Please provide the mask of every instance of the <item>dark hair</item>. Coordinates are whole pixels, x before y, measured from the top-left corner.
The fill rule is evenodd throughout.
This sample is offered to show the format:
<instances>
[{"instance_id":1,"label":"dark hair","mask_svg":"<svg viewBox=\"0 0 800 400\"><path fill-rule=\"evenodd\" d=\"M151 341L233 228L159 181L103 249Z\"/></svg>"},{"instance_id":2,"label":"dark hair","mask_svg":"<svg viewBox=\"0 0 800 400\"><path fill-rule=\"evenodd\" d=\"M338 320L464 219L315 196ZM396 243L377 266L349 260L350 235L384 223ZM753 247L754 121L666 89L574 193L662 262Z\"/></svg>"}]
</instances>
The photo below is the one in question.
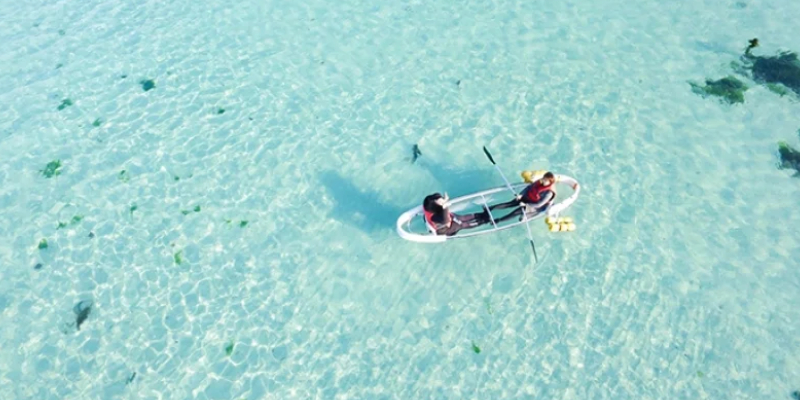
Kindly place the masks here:
<instances>
[{"instance_id":1,"label":"dark hair","mask_svg":"<svg viewBox=\"0 0 800 400\"><path fill-rule=\"evenodd\" d=\"M548 179L552 179L554 180L555 178L553 173L548 171L544 174L543 178Z\"/></svg>"},{"instance_id":2,"label":"dark hair","mask_svg":"<svg viewBox=\"0 0 800 400\"><path fill-rule=\"evenodd\" d=\"M436 193L426 196L423 202L423 208L425 211L437 213L441 211L442 206L436 203L437 200L444 197L439 193Z\"/></svg>"}]
</instances>

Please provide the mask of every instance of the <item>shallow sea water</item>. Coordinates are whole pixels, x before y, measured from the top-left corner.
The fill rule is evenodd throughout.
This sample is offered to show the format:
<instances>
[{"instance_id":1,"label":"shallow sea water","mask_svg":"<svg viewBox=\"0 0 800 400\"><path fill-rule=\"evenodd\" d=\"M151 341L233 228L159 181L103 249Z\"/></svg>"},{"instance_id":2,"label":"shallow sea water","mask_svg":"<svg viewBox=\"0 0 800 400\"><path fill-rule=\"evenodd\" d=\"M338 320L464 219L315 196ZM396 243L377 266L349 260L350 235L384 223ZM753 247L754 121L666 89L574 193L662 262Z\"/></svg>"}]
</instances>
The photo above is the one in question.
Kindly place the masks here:
<instances>
[{"instance_id":1,"label":"shallow sea water","mask_svg":"<svg viewBox=\"0 0 800 400\"><path fill-rule=\"evenodd\" d=\"M744 104L729 105L693 94L687 82L726 77L751 37L759 37L758 55L800 49L796 29L799 1L656 2L588 1L557 2L471 1L458 4L423 2L177 2L41 1L0 3L0 38L7 48L0 55L0 385L0 399L788 399L800 386L800 217L797 213L800 181L776 167L778 140L800 148L800 103L748 80ZM405 242L393 231L396 218L436 190L456 196L504 184L480 149L486 144L507 176L517 181L522 170L547 168L580 180L582 197L566 212L577 221L578 231L554 235L540 222L531 225L540 261L534 264L523 227L476 239L432 245ZM60 159L59 174L47 179L39 170ZM92 309L77 330L76 319L82 301ZM414 143L423 153L414 164L410 159Z\"/></svg>"}]
</instances>

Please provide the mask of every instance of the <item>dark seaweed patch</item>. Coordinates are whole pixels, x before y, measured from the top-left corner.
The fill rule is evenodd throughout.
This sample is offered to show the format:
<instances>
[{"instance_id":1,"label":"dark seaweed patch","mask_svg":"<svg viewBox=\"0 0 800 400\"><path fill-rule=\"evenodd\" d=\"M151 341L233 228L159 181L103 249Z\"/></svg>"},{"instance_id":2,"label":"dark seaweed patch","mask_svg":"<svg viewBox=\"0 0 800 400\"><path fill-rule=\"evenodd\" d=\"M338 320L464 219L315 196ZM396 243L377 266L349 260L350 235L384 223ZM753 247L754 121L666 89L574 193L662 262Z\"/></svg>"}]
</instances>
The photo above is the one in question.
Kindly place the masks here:
<instances>
[{"instance_id":1,"label":"dark seaweed patch","mask_svg":"<svg viewBox=\"0 0 800 400\"><path fill-rule=\"evenodd\" d=\"M704 87L693 82L689 82L692 88L692 91L704 97L711 96L717 96L731 104L742 103L744 102L744 92L749 88L742 82L733 76L729 76L715 81L714 80L706 79Z\"/></svg>"},{"instance_id":2,"label":"dark seaweed patch","mask_svg":"<svg viewBox=\"0 0 800 400\"><path fill-rule=\"evenodd\" d=\"M174 260L175 264L179 265L183 262L182 255L182 250L177 252L174 255Z\"/></svg>"},{"instance_id":3,"label":"dark seaweed patch","mask_svg":"<svg viewBox=\"0 0 800 400\"><path fill-rule=\"evenodd\" d=\"M753 75L755 81L763 84L780 84L800 95L800 65L797 54L786 52L777 56L769 57L756 57L755 61L752 67Z\"/></svg>"},{"instance_id":4,"label":"dark seaweed patch","mask_svg":"<svg viewBox=\"0 0 800 400\"><path fill-rule=\"evenodd\" d=\"M92 126L97 127L99 127L102 123L102 122L101 118L97 118L93 121Z\"/></svg>"},{"instance_id":5,"label":"dark seaweed patch","mask_svg":"<svg viewBox=\"0 0 800 400\"><path fill-rule=\"evenodd\" d=\"M145 80L140 81L140 85L141 84L144 91L146 92L150 90L155 88L155 84L153 80L149 79Z\"/></svg>"},{"instance_id":6,"label":"dark seaweed patch","mask_svg":"<svg viewBox=\"0 0 800 400\"><path fill-rule=\"evenodd\" d=\"M778 143L779 167L781 169L792 169L796 170L799 175L800 173L800 151L790 146L787 142L782 141Z\"/></svg>"},{"instance_id":7,"label":"dark seaweed patch","mask_svg":"<svg viewBox=\"0 0 800 400\"><path fill-rule=\"evenodd\" d=\"M61 103L57 108L59 111L64 109L69 106L73 105L73 102L68 98L64 99L63 99Z\"/></svg>"},{"instance_id":8,"label":"dark seaweed patch","mask_svg":"<svg viewBox=\"0 0 800 400\"><path fill-rule=\"evenodd\" d=\"M48 243L46 239L41 239L38 245L38 249L41 250L47 249L48 247Z\"/></svg>"},{"instance_id":9,"label":"dark seaweed patch","mask_svg":"<svg viewBox=\"0 0 800 400\"><path fill-rule=\"evenodd\" d=\"M474 341L473 341L471 346L473 351L477 354L480 354L481 350L475 343Z\"/></svg>"},{"instance_id":10,"label":"dark seaweed patch","mask_svg":"<svg viewBox=\"0 0 800 400\"><path fill-rule=\"evenodd\" d=\"M756 56L752 54L751 50L759 45L758 39L755 38L750 40L742 59L746 64L746 68L750 70L753 80L764 85L773 84L779 84L799 95L800 95L800 61L797 53L788 51L781 52L774 56Z\"/></svg>"},{"instance_id":11,"label":"dark seaweed patch","mask_svg":"<svg viewBox=\"0 0 800 400\"><path fill-rule=\"evenodd\" d=\"M45 165L44 169L39 170L45 178L51 178L55 176L61 175L61 160L53 160Z\"/></svg>"},{"instance_id":12,"label":"dark seaweed patch","mask_svg":"<svg viewBox=\"0 0 800 400\"><path fill-rule=\"evenodd\" d=\"M790 93L789 89L782 85L783 84L775 83L767 83L765 86L771 91L776 94L777 94L782 97L787 95Z\"/></svg>"},{"instance_id":13,"label":"dark seaweed patch","mask_svg":"<svg viewBox=\"0 0 800 400\"><path fill-rule=\"evenodd\" d=\"M200 212L201 211L201 207L198 205L194 207L193 210L183 210L180 212L184 215L187 215L191 213L192 211L196 213Z\"/></svg>"},{"instance_id":14,"label":"dark seaweed patch","mask_svg":"<svg viewBox=\"0 0 800 400\"><path fill-rule=\"evenodd\" d=\"M246 220L240 220L238 225L239 225L240 228L243 228L247 226L248 225L248 221ZM230 225L234 222L233 221L232 219L226 219L226 223Z\"/></svg>"},{"instance_id":15,"label":"dark seaweed patch","mask_svg":"<svg viewBox=\"0 0 800 400\"><path fill-rule=\"evenodd\" d=\"M71 220L69 223L59 221L58 224L57 229L65 228L71 225L73 225L77 224L82 221L83 217L82 215L75 215Z\"/></svg>"}]
</instances>

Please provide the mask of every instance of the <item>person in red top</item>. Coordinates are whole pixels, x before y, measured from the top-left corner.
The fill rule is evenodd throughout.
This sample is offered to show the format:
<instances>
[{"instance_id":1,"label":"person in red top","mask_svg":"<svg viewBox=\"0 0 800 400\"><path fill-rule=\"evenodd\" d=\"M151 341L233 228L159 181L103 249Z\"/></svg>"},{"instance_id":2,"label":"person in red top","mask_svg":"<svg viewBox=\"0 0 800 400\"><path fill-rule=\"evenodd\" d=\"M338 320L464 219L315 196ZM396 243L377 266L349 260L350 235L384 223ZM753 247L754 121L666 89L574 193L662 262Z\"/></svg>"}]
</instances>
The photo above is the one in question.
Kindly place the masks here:
<instances>
[{"instance_id":1,"label":"person in red top","mask_svg":"<svg viewBox=\"0 0 800 400\"><path fill-rule=\"evenodd\" d=\"M489 210L517 207L514 211L502 217L495 219L496 224L517 216L522 216L523 211L526 207L534 209L537 214L546 211L550 206L555 198L556 194L554 185L555 183L555 175L551 172L546 172L542 178L532 183L527 187L511 201L490 206Z\"/></svg>"},{"instance_id":2,"label":"person in red top","mask_svg":"<svg viewBox=\"0 0 800 400\"><path fill-rule=\"evenodd\" d=\"M474 228L490 221L486 211L480 213L461 215L456 214L449 211L446 204L449 199L447 195L443 196L439 193L435 193L425 197L423 204L423 208L425 219L429 226L435 230L436 234L441 235L454 236L459 230Z\"/></svg>"}]
</instances>

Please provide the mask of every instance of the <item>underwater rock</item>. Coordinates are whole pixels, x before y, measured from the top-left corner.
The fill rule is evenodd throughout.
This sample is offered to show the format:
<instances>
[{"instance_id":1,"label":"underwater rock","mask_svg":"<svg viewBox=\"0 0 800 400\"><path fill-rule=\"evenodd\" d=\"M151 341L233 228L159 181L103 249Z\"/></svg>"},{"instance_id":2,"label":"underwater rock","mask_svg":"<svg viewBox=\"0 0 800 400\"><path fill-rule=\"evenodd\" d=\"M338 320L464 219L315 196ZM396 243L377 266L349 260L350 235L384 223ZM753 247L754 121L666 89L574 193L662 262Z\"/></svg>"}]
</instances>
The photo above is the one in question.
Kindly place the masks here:
<instances>
[{"instance_id":1,"label":"underwater rock","mask_svg":"<svg viewBox=\"0 0 800 400\"><path fill-rule=\"evenodd\" d=\"M692 88L692 91L704 97L711 96L717 96L725 100L730 104L740 103L744 103L744 92L749 88L742 82L733 76L729 76L715 81L714 80L706 79L705 86L701 86L698 84L693 82L689 82Z\"/></svg>"},{"instance_id":2,"label":"underwater rock","mask_svg":"<svg viewBox=\"0 0 800 400\"><path fill-rule=\"evenodd\" d=\"M778 143L778 152L780 161L779 165L779 169L794 169L798 172L793 176L800 177L800 151L793 148L787 143L782 141Z\"/></svg>"},{"instance_id":3,"label":"underwater rock","mask_svg":"<svg viewBox=\"0 0 800 400\"><path fill-rule=\"evenodd\" d=\"M787 51L779 53L775 56L766 57L752 55L751 50L759 45L758 39L755 38L750 40L742 59L745 64L745 68L750 71L753 80L757 82L768 86L773 85L771 89L774 91L775 85L779 84L792 91L800 96L800 61L797 53Z\"/></svg>"}]
</instances>

